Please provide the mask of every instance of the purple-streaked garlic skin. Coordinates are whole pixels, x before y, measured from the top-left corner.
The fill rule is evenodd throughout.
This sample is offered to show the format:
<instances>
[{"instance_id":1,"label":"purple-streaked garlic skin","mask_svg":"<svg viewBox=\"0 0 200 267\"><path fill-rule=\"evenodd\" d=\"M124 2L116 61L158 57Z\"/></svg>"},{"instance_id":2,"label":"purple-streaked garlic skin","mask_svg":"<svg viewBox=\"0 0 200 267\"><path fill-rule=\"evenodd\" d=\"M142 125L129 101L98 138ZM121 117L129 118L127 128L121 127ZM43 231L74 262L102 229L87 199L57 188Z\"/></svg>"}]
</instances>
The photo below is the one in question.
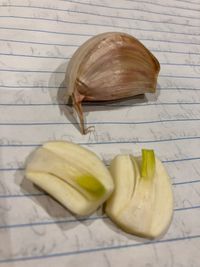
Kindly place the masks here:
<instances>
[{"instance_id":1,"label":"purple-streaked garlic skin","mask_svg":"<svg viewBox=\"0 0 200 267\"><path fill-rule=\"evenodd\" d=\"M157 78L160 70L160 65L158 61L146 47L135 38L128 34L116 32L108 32L96 36L90 39L77 49L77 50L72 57L67 68L66 77L68 89L68 93L72 98L74 106L78 114L80 121L82 134L86 133L84 126L83 114L81 102L86 101L106 101L122 99L150 92L152 93L156 91Z\"/></svg>"}]
</instances>

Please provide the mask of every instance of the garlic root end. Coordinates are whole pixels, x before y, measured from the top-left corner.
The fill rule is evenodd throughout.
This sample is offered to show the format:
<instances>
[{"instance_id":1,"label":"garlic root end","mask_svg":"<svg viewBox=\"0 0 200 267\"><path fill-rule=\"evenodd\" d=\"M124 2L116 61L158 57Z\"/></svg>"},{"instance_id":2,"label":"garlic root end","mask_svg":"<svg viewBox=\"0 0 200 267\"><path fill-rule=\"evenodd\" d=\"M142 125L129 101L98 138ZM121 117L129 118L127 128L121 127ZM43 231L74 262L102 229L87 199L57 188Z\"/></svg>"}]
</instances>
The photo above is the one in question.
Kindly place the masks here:
<instances>
[{"instance_id":1,"label":"garlic root end","mask_svg":"<svg viewBox=\"0 0 200 267\"><path fill-rule=\"evenodd\" d=\"M75 96L74 95L73 93L72 95L73 107L74 107L76 111L80 121L80 129L82 134L85 135L87 133L87 129L85 129L84 122L83 111L82 106L80 101L77 101Z\"/></svg>"}]
</instances>

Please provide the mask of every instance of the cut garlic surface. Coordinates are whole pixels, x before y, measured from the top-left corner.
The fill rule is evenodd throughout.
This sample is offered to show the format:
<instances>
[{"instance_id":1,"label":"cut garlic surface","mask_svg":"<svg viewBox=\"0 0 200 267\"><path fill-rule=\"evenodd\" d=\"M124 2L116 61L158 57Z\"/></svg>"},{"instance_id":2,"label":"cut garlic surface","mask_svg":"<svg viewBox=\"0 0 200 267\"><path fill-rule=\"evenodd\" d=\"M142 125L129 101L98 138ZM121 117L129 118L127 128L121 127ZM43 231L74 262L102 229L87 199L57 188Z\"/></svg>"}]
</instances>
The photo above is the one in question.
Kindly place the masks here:
<instances>
[{"instance_id":1,"label":"cut garlic surface","mask_svg":"<svg viewBox=\"0 0 200 267\"><path fill-rule=\"evenodd\" d=\"M47 192L72 212L78 215L88 215L97 209L110 195L113 190L113 181L111 176L105 165L103 163L97 156L97 155L85 148L73 143L58 141L46 143L32 154L28 160L25 174L27 178Z\"/></svg>"},{"instance_id":2,"label":"cut garlic surface","mask_svg":"<svg viewBox=\"0 0 200 267\"><path fill-rule=\"evenodd\" d=\"M152 151L144 152L142 162L140 158L136 158L131 155L119 155L115 157L111 163L110 170L113 177L115 186L113 193L106 203L106 212L113 221L126 232L151 239L161 236L167 229L171 221L173 210L173 197L170 179L163 165L159 159L153 156ZM145 173L147 176L140 176Z\"/></svg>"}]
</instances>

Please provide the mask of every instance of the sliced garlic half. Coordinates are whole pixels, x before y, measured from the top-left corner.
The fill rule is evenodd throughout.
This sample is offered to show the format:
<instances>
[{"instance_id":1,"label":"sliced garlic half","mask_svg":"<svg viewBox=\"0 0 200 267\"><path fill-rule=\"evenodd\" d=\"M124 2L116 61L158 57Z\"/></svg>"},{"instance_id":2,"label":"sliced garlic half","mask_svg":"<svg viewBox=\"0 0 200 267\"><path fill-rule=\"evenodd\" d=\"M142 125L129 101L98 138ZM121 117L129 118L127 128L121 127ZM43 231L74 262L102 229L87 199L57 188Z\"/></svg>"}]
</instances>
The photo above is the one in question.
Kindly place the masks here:
<instances>
[{"instance_id":1,"label":"sliced garlic half","mask_svg":"<svg viewBox=\"0 0 200 267\"><path fill-rule=\"evenodd\" d=\"M25 174L27 178L47 192L72 212L78 215L88 215L97 209L110 195L113 190L113 183L111 175L101 160L92 152L74 143L56 141L58 142L50 142L46 143L35 151L31 156L27 163Z\"/></svg>"},{"instance_id":2,"label":"sliced garlic half","mask_svg":"<svg viewBox=\"0 0 200 267\"><path fill-rule=\"evenodd\" d=\"M142 154L142 163L140 158L136 158L131 155L119 155L115 157L111 163L110 170L114 180L115 188L113 193L106 203L106 212L111 219L126 232L140 236L150 238L154 238L158 237L164 233L170 224L173 212L173 197L170 179L163 165L159 159L155 157L152 150L144 150Z\"/></svg>"}]
</instances>

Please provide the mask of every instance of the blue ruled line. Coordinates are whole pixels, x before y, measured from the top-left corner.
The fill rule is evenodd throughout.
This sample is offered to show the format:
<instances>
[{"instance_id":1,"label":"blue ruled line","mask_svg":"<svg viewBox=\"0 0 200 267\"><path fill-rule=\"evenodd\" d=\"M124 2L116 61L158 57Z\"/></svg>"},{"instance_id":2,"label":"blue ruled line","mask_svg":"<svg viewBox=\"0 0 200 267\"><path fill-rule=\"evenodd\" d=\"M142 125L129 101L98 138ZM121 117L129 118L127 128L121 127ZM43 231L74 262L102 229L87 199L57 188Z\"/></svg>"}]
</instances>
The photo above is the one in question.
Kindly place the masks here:
<instances>
[{"instance_id":1,"label":"blue ruled line","mask_svg":"<svg viewBox=\"0 0 200 267\"><path fill-rule=\"evenodd\" d=\"M166 160L162 160L162 162L166 164L183 162L192 161L200 160L200 157L192 157L190 158L186 158L176 159ZM20 171L24 171L25 169L21 167L15 167L17 168L12 167L14 168L0 168L0 172Z\"/></svg>"},{"instance_id":2,"label":"blue ruled line","mask_svg":"<svg viewBox=\"0 0 200 267\"><path fill-rule=\"evenodd\" d=\"M11 168L12 167L8 168L0 168L1 173L2 172L6 172L9 171L7 172L12 171L24 171L25 169L21 167L17 167L13 168L15 167Z\"/></svg>"},{"instance_id":3,"label":"blue ruled line","mask_svg":"<svg viewBox=\"0 0 200 267\"><path fill-rule=\"evenodd\" d=\"M4 195L0 195L0 198L16 198L31 197L35 197L48 196L48 194L44 192L42 193L38 192L36 193L32 193L16 194Z\"/></svg>"},{"instance_id":4,"label":"blue ruled line","mask_svg":"<svg viewBox=\"0 0 200 267\"><path fill-rule=\"evenodd\" d=\"M115 9L124 10L136 10L135 7L119 7L111 6L96 4L89 3L85 2L81 2L76 0L60 0L58 1L67 2L77 3L79 4L92 6L99 7ZM200 10L196 9L194 9L187 7L166 5L161 4L156 2L157 3L154 3L146 1L140 0L142 1L134 0L126 0L126 1L134 3L138 3L140 4L142 3L157 6L155 7L160 6L170 8L177 9L188 10L200 12Z\"/></svg>"},{"instance_id":5,"label":"blue ruled line","mask_svg":"<svg viewBox=\"0 0 200 267\"><path fill-rule=\"evenodd\" d=\"M23 31L37 32L44 33L62 34L66 35L79 36L83 36L92 37L92 35L83 33L78 33L58 32L46 30L30 29L23 28L7 27L0 27L0 29L10 30ZM133 28L131 29L141 31L148 32L152 32L174 34L186 36L193 36L200 37L200 34L189 33L179 32L175 32L160 30L151 29L137 28Z\"/></svg>"},{"instance_id":6,"label":"blue ruled line","mask_svg":"<svg viewBox=\"0 0 200 267\"><path fill-rule=\"evenodd\" d=\"M40 85L42 86L32 85L27 85L29 86L25 85L27 86L19 85L0 85L0 88L18 88L20 89L27 88L25 89L30 88L34 88L32 89L37 88L41 89L45 88L49 88L58 89L58 87L61 88L65 88L67 87L52 86Z\"/></svg>"},{"instance_id":7,"label":"blue ruled line","mask_svg":"<svg viewBox=\"0 0 200 267\"><path fill-rule=\"evenodd\" d=\"M16 194L12 194L0 195L0 198L16 198L33 197L39 197L48 196L48 194L44 192L40 193L41 192L35 192L37 193L32 193ZM172 185L175 186L185 185L192 184L200 183L200 180L192 180L190 181L186 181L173 183Z\"/></svg>"},{"instance_id":8,"label":"blue ruled line","mask_svg":"<svg viewBox=\"0 0 200 267\"><path fill-rule=\"evenodd\" d=\"M0 72L12 72L33 73L39 73L50 74L54 73L59 74L64 74L67 72L65 71L44 70L35 70L23 69L25 70L19 69L0 69ZM48 56L40 56L34 55L16 54L12 54L0 53L0 55L11 56L29 57L44 58L51 59L49 58L65 59L71 59L70 57L66 57ZM170 66L174 66L191 67L196 67L200 66L200 64L194 64L178 63L160 62L161 65Z\"/></svg>"},{"instance_id":9,"label":"blue ruled line","mask_svg":"<svg viewBox=\"0 0 200 267\"><path fill-rule=\"evenodd\" d=\"M166 160L162 160L163 163L172 163L176 162L191 161L200 160L200 157L193 157L191 158L186 158L178 159Z\"/></svg>"},{"instance_id":10,"label":"blue ruled line","mask_svg":"<svg viewBox=\"0 0 200 267\"><path fill-rule=\"evenodd\" d=\"M58 56L46 56L36 55L20 54L16 54L4 53L0 53L0 55L5 56L18 57L22 57L37 58L52 59L59 59L63 60L66 59L68 60L72 57ZM13 71L20 72L37 72L36 70L32 71L26 70L22 71L24 70L8 70L4 69L6 70L0 70L1 71L11 71L15 72ZM49 73L55 72L52 70L52 71L48 71L48 74ZM47 72L47 71L37 71L40 72ZM56 73L58 73L57 71Z\"/></svg>"},{"instance_id":11,"label":"blue ruled line","mask_svg":"<svg viewBox=\"0 0 200 267\"><path fill-rule=\"evenodd\" d=\"M200 66L200 64L193 64L179 63L170 63L160 62L161 65L165 65L168 66L166 65L171 66L179 66L192 67L196 67Z\"/></svg>"},{"instance_id":12,"label":"blue ruled line","mask_svg":"<svg viewBox=\"0 0 200 267\"><path fill-rule=\"evenodd\" d=\"M175 88L171 87L173 88L160 88L160 90L164 90L169 91L167 90L174 91L178 91L185 90L183 91L188 90L190 91L191 90L192 91L196 91L200 90L200 88L183 88L173 87Z\"/></svg>"},{"instance_id":13,"label":"blue ruled line","mask_svg":"<svg viewBox=\"0 0 200 267\"><path fill-rule=\"evenodd\" d=\"M189 181L177 182L173 183L173 186L185 185L189 184L198 183L200 182L200 180L193 180Z\"/></svg>"},{"instance_id":14,"label":"blue ruled line","mask_svg":"<svg viewBox=\"0 0 200 267\"><path fill-rule=\"evenodd\" d=\"M125 17L108 15L95 13L91 12L83 11L71 10L67 9L55 8L47 7L33 6L19 5L9 4L8 6L2 5L0 6L3 7L10 7L21 8L40 9L57 11L61 11L71 13L81 14L92 15L103 17L111 18L124 19L132 20L132 17ZM177 14L162 13L150 10L148 10L136 8L130 9L132 8L128 8L128 10L132 10L147 13L156 14L164 16L174 17L179 18L187 18L195 20L199 20L199 18L192 16L184 16L180 14L177 15ZM105 7L110 8L114 9L112 8L114 7L107 6ZM123 7L119 9L122 10L123 8ZM98 6L97 4L96 7Z\"/></svg>"},{"instance_id":15,"label":"blue ruled line","mask_svg":"<svg viewBox=\"0 0 200 267\"><path fill-rule=\"evenodd\" d=\"M115 125L126 125L149 124L159 123L174 122L186 122L199 121L200 119L198 118L199 119L194 118L196 119L172 119L149 121L128 122L118 121L111 121L93 122L85 122L86 125L101 125L105 124ZM0 123L1 126L25 126L50 125L72 125L72 123L68 122L28 122L24 123ZM78 122L74 122L73 124L79 124ZM194 104L193 102L192 106Z\"/></svg>"},{"instance_id":16,"label":"blue ruled line","mask_svg":"<svg viewBox=\"0 0 200 267\"><path fill-rule=\"evenodd\" d=\"M81 45L70 44L52 43L41 42L27 41L20 40L4 39L0 39L0 41L13 42L21 43L25 43L41 45L59 46L70 47L78 47ZM162 42L167 43L184 44L200 45L200 43L193 43L192 41L188 42L181 41L165 40L158 39L142 38L138 38L142 41ZM151 48L151 51L158 52L169 52L171 51L157 50L152 50ZM196 55L199 55L200 53L186 52L188 55L188 53ZM177 53L179 53L179 51L174 52ZM173 53L172 51L171 53Z\"/></svg>"},{"instance_id":17,"label":"blue ruled line","mask_svg":"<svg viewBox=\"0 0 200 267\"><path fill-rule=\"evenodd\" d=\"M13 42L27 44L45 45L56 46L72 47L79 47L79 45L72 44L68 44L54 43L39 42L29 41L21 40L5 39L0 39L0 41L5 42Z\"/></svg>"},{"instance_id":18,"label":"blue ruled line","mask_svg":"<svg viewBox=\"0 0 200 267\"><path fill-rule=\"evenodd\" d=\"M6 16L7 15L2 15L0 18L9 18L20 19L31 20L35 20L39 21L40 20L45 21L58 22L68 24L82 25L95 26L105 27L116 28L128 29L132 29L134 30L135 28L129 26L117 25L104 24L100 24L89 22L83 22L85 23L74 21L76 22L61 19L45 18L37 17L17 16L12 15ZM124 19L127 19L135 21L139 21L158 24L169 24L181 26L184 26L196 28L200 27L197 25L189 25L186 23L167 22L158 21L145 19L135 18L120 17L116 16L106 15L101 15L94 13L90 13L88 14L94 15L94 14L98 16L108 17Z\"/></svg>"},{"instance_id":19,"label":"blue ruled line","mask_svg":"<svg viewBox=\"0 0 200 267\"><path fill-rule=\"evenodd\" d=\"M83 33L82 34L78 33L73 33L59 32L44 30L30 29L22 28L6 27L0 27L0 29L10 30L23 31L37 32L40 33L48 33L57 34L66 35L79 36L83 36L92 37L92 35L91 34L87 34Z\"/></svg>"},{"instance_id":20,"label":"blue ruled line","mask_svg":"<svg viewBox=\"0 0 200 267\"><path fill-rule=\"evenodd\" d=\"M67 59L67 60L71 59L71 57L59 56L50 56L34 55L24 54L4 53L0 53L0 55L4 56L23 57L37 58L52 59L60 59L62 60ZM200 66L200 64L194 64L178 63L160 62L161 65L184 66ZM156 50L154 51L154 49L151 49L152 52L158 52L177 54L192 55L192 53L186 52L182 52L160 51ZM19 71L23 72L23 70L18 70L2 69L2 71ZM200 53L193 53L193 55L200 55ZM24 72L27 72L27 70L24 70ZM34 71L35 70L31 71L34 72ZM53 71L54 70L50 71L53 72ZM29 72L31 72L30 70Z\"/></svg>"},{"instance_id":21,"label":"blue ruled line","mask_svg":"<svg viewBox=\"0 0 200 267\"><path fill-rule=\"evenodd\" d=\"M160 74L159 77L174 78L189 79L200 79L200 76L190 76L178 75L164 74ZM5 71L10 72L24 72L39 73L51 73L54 71L38 70L13 70L4 69L0 70L0 71L5 72ZM54 72L60 74L65 74L65 71L57 71L59 72Z\"/></svg>"},{"instance_id":22,"label":"blue ruled line","mask_svg":"<svg viewBox=\"0 0 200 267\"><path fill-rule=\"evenodd\" d=\"M0 231L1 229L16 228L22 228L29 227L46 225L59 224L74 223L78 223L81 221L92 221L100 219L109 219L107 216L103 215L104 216L99 216L82 218L76 219L78 218L63 220L56 220L42 221L30 223L13 224L1 225L0 226ZM187 210L199 209L200 207L200 205L196 206L194 206L178 208L175 208L174 211L175 212Z\"/></svg>"},{"instance_id":23,"label":"blue ruled line","mask_svg":"<svg viewBox=\"0 0 200 267\"><path fill-rule=\"evenodd\" d=\"M82 145L104 145L121 144L141 144L154 143L171 142L177 141L194 140L199 140L200 138L200 136L196 136L194 137L186 137L174 138L158 140L146 140L140 141L136 140L126 141L112 141L94 142L80 142L77 144ZM40 144L0 144L0 147L9 147L13 148L18 147L38 147L42 145L42 143ZM177 161L179 161L178 159Z\"/></svg>"},{"instance_id":24,"label":"blue ruled line","mask_svg":"<svg viewBox=\"0 0 200 267\"><path fill-rule=\"evenodd\" d=\"M44 89L42 88L49 89L58 89L58 87L61 88L65 88L67 87L61 86L62 87L58 86L53 86L39 85L41 86L33 85L25 85L27 86L21 85L0 85L0 88L14 88L18 89L16 88L23 89ZM179 87L181 88L177 87L167 87L169 88L165 87L167 88L160 88L160 90L170 90L174 91L185 90L191 90L193 91L198 90L196 91L200 90L200 88L187 88Z\"/></svg>"},{"instance_id":25,"label":"blue ruled line","mask_svg":"<svg viewBox=\"0 0 200 267\"><path fill-rule=\"evenodd\" d=\"M200 79L200 76L189 76L179 75L181 76L177 75L161 74L158 76L163 77L170 78L174 78L189 79Z\"/></svg>"},{"instance_id":26,"label":"blue ruled line","mask_svg":"<svg viewBox=\"0 0 200 267\"><path fill-rule=\"evenodd\" d=\"M182 2L191 4L200 5L200 3L196 3L191 1L181 0L176 0L177 2L181 2L182 4Z\"/></svg>"},{"instance_id":27,"label":"blue ruled line","mask_svg":"<svg viewBox=\"0 0 200 267\"><path fill-rule=\"evenodd\" d=\"M193 55L200 55L200 53L192 52L189 51L187 52L176 51L164 50L151 49L152 52L154 52L158 53L156 52L161 53L169 53L178 54Z\"/></svg>"},{"instance_id":28,"label":"blue ruled line","mask_svg":"<svg viewBox=\"0 0 200 267\"><path fill-rule=\"evenodd\" d=\"M196 136L194 137L172 138L168 139L156 140L146 140L140 141L136 140L126 141L112 141L94 142L88 142L78 143L81 145L104 145L121 144L141 144L154 143L171 142L177 141L194 140L199 140L200 138L200 136ZM38 147L42 145L43 144L0 144L0 147Z\"/></svg>"},{"instance_id":29,"label":"blue ruled line","mask_svg":"<svg viewBox=\"0 0 200 267\"><path fill-rule=\"evenodd\" d=\"M89 104L82 102L83 107L88 107L93 106L113 108L114 107L132 107L151 106L155 106L174 105L199 105L200 103L200 102L156 102L150 103L130 104L126 103L120 104L110 104L96 103L95 105L93 104ZM23 107L27 107L32 106L30 107L45 106L66 106L69 104L67 103L61 103L63 104L55 103L0 103L0 106L10 106ZM200 89L187 89L192 91L193 90L200 90ZM125 122L117 122L119 123L126 124ZM164 123L166 120L162 120ZM200 120L198 119L193 119L196 120ZM183 89L181 90L187 90ZM159 121L160 123L161 121L161 120ZM160 89L163 90L165 89ZM174 120L169 120L172 121ZM0 124L1 126L1 122Z\"/></svg>"},{"instance_id":30,"label":"blue ruled line","mask_svg":"<svg viewBox=\"0 0 200 267\"><path fill-rule=\"evenodd\" d=\"M79 1L71 0L60 0L58 1L67 2L72 2L84 5L86 5L98 7L109 8L114 9L127 10L131 10L135 11L136 10L141 11L148 12L148 11L135 8L136 7L118 7L103 5L88 3L84 3ZM198 9L194 9L186 7L178 6L165 5L155 2L157 3L147 2L149 1L138 0L134 0L134 2L131 0L127 0L128 2L137 3L142 4L140 3L148 4L156 6L160 6L169 8L187 10L195 11L200 12L200 10ZM155 14L159 14L163 15L163 13L157 13ZM164 13L164 15L168 15L168 13ZM182 1L188 3L190 2L184 1ZM177 16L179 15L175 15L173 16ZM194 4L193 1L192 4ZM150 12L152 12L151 10ZM191 2L190 3L191 5Z\"/></svg>"},{"instance_id":31,"label":"blue ruled line","mask_svg":"<svg viewBox=\"0 0 200 267\"><path fill-rule=\"evenodd\" d=\"M49 221L45 221L29 223L18 224L6 225L0 225L0 229L11 228L20 228L36 226L46 225L57 224L74 223L79 223L81 221L91 221L99 219L106 219L109 217L103 216L94 216L92 217L80 218L76 219L78 218L63 220Z\"/></svg>"},{"instance_id":32,"label":"blue ruled line","mask_svg":"<svg viewBox=\"0 0 200 267\"><path fill-rule=\"evenodd\" d=\"M178 211L190 210L195 209L199 209L200 207L200 205L196 206L186 207L178 208L176 208L173 210L177 212Z\"/></svg>"},{"instance_id":33,"label":"blue ruled line","mask_svg":"<svg viewBox=\"0 0 200 267\"><path fill-rule=\"evenodd\" d=\"M41 192L35 192L37 193L32 193L16 194L10 194L0 195L0 198L18 198L29 197L27 198L31 197L29 198L34 197L39 197L48 196L48 194L44 192L40 193Z\"/></svg>"},{"instance_id":34,"label":"blue ruled line","mask_svg":"<svg viewBox=\"0 0 200 267\"><path fill-rule=\"evenodd\" d=\"M15 72L30 73L42 73L46 74L45 73L49 74L50 72L50 74L54 73L59 74L65 74L65 71L61 71L45 70L25 70L27 69L22 70L8 69L0 69L0 72ZM36 57L31 55L30 55L29 57ZM23 55L17 55L20 56L25 56Z\"/></svg>"},{"instance_id":35,"label":"blue ruled line","mask_svg":"<svg viewBox=\"0 0 200 267\"><path fill-rule=\"evenodd\" d=\"M181 10L180 9L186 10L197 11L199 12L200 10L196 9L194 9L187 7L176 6L172 5L174 6L170 5L166 5L155 2L157 3L154 3L150 2L141 0L141 1L134 0L134 2L131 1L133 0L126 0L133 3L135 2L138 3L143 3L152 5L156 6L160 6L170 8L177 9ZM62 1L73 2L73 0L69 1L71 0L64 0ZM80 3L82 2L78 2L77 1L75 2ZM187 1L183 1L181 2L185 2Z\"/></svg>"},{"instance_id":36,"label":"blue ruled line","mask_svg":"<svg viewBox=\"0 0 200 267\"><path fill-rule=\"evenodd\" d=\"M149 241L138 243L129 244L123 245L114 246L100 247L96 248L84 249L77 251L71 251L58 253L54 253L45 255L31 256L20 257L10 258L0 260L0 263L20 262L21 261L39 260L43 259L59 257L64 257L76 255L91 253L106 251L108 251L120 249L125 249L136 247L149 245L156 244L160 244L164 243L181 241L197 239L200 238L200 235L194 235L190 236L187 236L174 238L159 240L153 241Z\"/></svg>"}]
</instances>

